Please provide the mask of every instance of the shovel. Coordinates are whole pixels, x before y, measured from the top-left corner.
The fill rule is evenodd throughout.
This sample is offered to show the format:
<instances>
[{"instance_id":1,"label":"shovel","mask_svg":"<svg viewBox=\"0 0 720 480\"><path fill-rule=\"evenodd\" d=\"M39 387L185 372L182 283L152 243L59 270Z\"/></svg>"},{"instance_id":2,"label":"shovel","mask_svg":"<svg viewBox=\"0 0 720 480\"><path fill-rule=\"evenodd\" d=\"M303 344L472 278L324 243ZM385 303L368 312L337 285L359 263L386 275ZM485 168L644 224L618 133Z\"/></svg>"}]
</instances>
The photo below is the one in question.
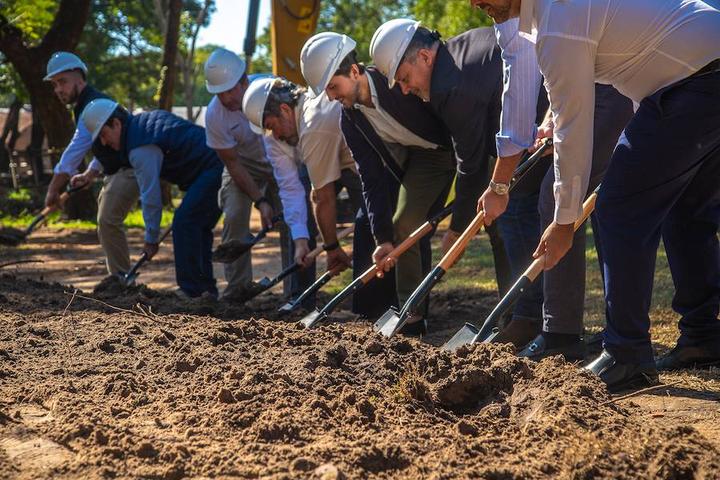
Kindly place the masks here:
<instances>
[{"instance_id":1,"label":"shovel","mask_svg":"<svg viewBox=\"0 0 720 480\"><path fill-rule=\"evenodd\" d=\"M271 230L278 221L282 220L282 214L272 218L270 226L264 227L253 237L249 240L233 240L220 244L212 254L212 259L214 262L227 263L231 263L237 260L245 253L252 249L252 247L265 238L267 233Z\"/></svg>"},{"instance_id":2,"label":"shovel","mask_svg":"<svg viewBox=\"0 0 720 480\"><path fill-rule=\"evenodd\" d=\"M82 189L85 185L68 189L60 195L58 202L49 207L45 207L33 220L25 230L21 230L11 227L3 228L0 232L0 244L12 246L16 246L24 242L27 238L41 223L45 221L48 215L61 207L72 194Z\"/></svg>"},{"instance_id":3,"label":"shovel","mask_svg":"<svg viewBox=\"0 0 720 480\"><path fill-rule=\"evenodd\" d=\"M296 262L287 267L280 273L272 279L265 277L258 282L258 288L247 297L246 301L251 299L264 292L281 282L286 277L302 269L304 267ZM313 260L324 251L322 246L318 246L306 255L306 259ZM346 237L352 233L355 227L348 227L337 233L337 239L340 240Z\"/></svg>"},{"instance_id":4,"label":"shovel","mask_svg":"<svg viewBox=\"0 0 720 480\"><path fill-rule=\"evenodd\" d=\"M319 322L328 318L329 314L347 298L353 294L378 275L379 268L374 264L347 286L325 305L322 309L311 312L300 321L307 328L311 328ZM446 217L452 212L452 202L439 213L424 223L413 232L402 242L390 252L384 260L386 263L390 258L396 259L432 230Z\"/></svg>"},{"instance_id":5,"label":"shovel","mask_svg":"<svg viewBox=\"0 0 720 480\"><path fill-rule=\"evenodd\" d=\"M330 281L333 276L333 271L326 271L323 275L316 280L312 285L293 301L285 303L278 309L278 313L282 314L286 314L291 312L298 308L303 302L321 289L324 285Z\"/></svg>"},{"instance_id":6,"label":"shovel","mask_svg":"<svg viewBox=\"0 0 720 480\"><path fill-rule=\"evenodd\" d=\"M442 350L449 351L454 351L463 346L482 341L490 344L500 331L497 327L498 322L510 309L518 299L543 271L546 256L543 254L532 262L531 264L493 310L486 319L480 329L468 322L447 342L442 346ZM574 231L578 230L584 223L593 211L599 187L599 185L583 204L583 215L574 223Z\"/></svg>"},{"instance_id":7,"label":"shovel","mask_svg":"<svg viewBox=\"0 0 720 480\"><path fill-rule=\"evenodd\" d=\"M399 311L392 307L387 311L375 322L373 329L386 337L393 337L404 325L411 313L417 310L419 306L432 289L441 279L448 270L453 266L464 251L469 242L483 226L485 215L484 211L480 211L444 256L439 263L425 278L408 299ZM514 172L511 188L519 182L522 178L538 161L542 157L545 150L552 145L552 141L546 141L522 164Z\"/></svg>"},{"instance_id":8,"label":"shovel","mask_svg":"<svg viewBox=\"0 0 720 480\"><path fill-rule=\"evenodd\" d=\"M132 267L127 273L119 272L116 274L119 281L124 287L128 287L132 285L138 276L139 275L138 270L142 265L148 261L148 257L144 250L140 258ZM161 236L158 242L160 245L169 234L172 230L172 227L168 227Z\"/></svg>"}]
</instances>

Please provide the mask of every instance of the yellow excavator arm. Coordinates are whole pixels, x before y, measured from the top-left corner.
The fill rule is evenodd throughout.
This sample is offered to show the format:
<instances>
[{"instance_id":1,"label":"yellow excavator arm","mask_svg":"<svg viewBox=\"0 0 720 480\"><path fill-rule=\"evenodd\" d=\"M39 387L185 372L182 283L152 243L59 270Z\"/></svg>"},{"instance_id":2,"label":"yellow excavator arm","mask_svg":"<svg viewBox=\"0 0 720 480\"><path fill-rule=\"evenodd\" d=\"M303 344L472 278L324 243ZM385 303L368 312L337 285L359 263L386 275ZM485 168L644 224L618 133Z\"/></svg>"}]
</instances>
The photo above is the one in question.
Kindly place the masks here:
<instances>
[{"instance_id":1,"label":"yellow excavator arm","mask_svg":"<svg viewBox=\"0 0 720 480\"><path fill-rule=\"evenodd\" d=\"M271 36L273 71L275 75L282 76L295 83L304 85L305 83L301 73L299 61L302 47L308 38L314 34L317 27L320 8L320 0L272 0Z\"/></svg>"}]
</instances>

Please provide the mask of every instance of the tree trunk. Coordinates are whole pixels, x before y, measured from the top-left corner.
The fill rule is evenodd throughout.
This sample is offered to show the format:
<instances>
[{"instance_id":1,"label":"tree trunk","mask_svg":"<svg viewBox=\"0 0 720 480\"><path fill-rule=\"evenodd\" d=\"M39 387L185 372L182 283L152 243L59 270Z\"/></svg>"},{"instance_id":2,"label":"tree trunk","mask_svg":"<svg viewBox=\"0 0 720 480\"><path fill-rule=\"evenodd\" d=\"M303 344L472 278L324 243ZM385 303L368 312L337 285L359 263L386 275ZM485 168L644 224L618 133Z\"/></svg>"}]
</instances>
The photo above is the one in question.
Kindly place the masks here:
<instances>
[{"instance_id":1,"label":"tree trunk","mask_svg":"<svg viewBox=\"0 0 720 480\"><path fill-rule=\"evenodd\" d=\"M91 0L61 0L57 12L47 33L37 46L29 46L21 31L0 12L0 50L18 73L32 100L37 117L47 136L48 146L52 148L63 148L69 143L75 127L68 111L55 95L49 83L43 81L46 65L51 55L58 50L71 51L76 47L88 18Z\"/></svg>"},{"instance_id":2,"label":"tree trunk","mask_svg":"<svg viewBox=\"0 0 720 480\"><path fill-rule=\"evenodd\" d=\"M0 137L0 171L5 171L9 172L11 154L18 136L19 136L19 119L22 106L22 101L16 97L9 108L8 114Z\"/></svg>"},{"instance_id":3,"label":"tree trunk","mask_svg":"<svg viewBox=\"0 0 720 480\"><path fill-rule=\"evenodd\" d=\"M176 62L178 51L180 16L182 8L182 0L171 0L169 4L163 56L161 74L161 81L159 99L159 108L170 111L173 103L173 96L177 69Z\"/></svg>"}]
</instances>

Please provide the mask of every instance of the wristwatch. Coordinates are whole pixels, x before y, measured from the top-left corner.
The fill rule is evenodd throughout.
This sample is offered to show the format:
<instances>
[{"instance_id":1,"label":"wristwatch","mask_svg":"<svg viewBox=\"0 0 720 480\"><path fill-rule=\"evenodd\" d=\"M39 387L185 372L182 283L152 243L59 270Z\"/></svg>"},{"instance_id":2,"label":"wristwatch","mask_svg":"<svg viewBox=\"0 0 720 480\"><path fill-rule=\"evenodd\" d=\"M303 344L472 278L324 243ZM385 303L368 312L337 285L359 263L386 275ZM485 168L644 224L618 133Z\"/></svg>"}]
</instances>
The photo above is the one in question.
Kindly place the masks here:
<instances>
[{"instance_id":1,"label":"wristwatch","mask_svg":"<svg viewBox=\"0 0 720 480\"><path fill-rule=\"evenodd\" d=\"M323 244L323 250L327 252L330 251L332 251L338 248L339 248L340 245L338 241L336 241L330 244Z\"/></svg>"},{"instance_id":2,"label":"wristwatch","mask_svg":"<svg viewBox=\"0 0 720 480\"><path fill-rule=\"evenodd\" d=\"M509 184L505 183L497 183L492 180L490 180L489 186L492 191L498 195L507 195L509 192Z\"/></svg>"}]
</instances>

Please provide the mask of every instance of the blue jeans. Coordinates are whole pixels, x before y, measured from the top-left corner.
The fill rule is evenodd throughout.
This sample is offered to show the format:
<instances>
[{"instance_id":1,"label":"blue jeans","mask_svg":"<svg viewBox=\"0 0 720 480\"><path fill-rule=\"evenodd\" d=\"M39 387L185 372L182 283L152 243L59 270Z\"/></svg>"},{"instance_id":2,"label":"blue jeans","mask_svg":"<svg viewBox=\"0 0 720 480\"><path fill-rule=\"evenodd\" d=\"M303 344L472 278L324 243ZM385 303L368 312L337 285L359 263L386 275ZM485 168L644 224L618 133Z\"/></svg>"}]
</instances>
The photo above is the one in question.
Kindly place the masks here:
<instances>
[{"instance_id":1,"label":"blue jeans","mask_svg":"<svg viewBox=\"0 0 720 480\"><path fill-rule=\"evenodd\" d=\"M180 288L191 297L197 297L206 291L216 296L218 292L213 274L212 257L213 230L221 214L217 201L217 194L221 184L222 166L219 164L200 173L187 190L181 203L175 212L173 222L173 237L175 260L176 280Z\"/></svg>"},{"instance_id":2,"label":"blue jeans","mask_svg":"<svg viewBox=\"0 0 720 480\"><path fill-rule=\"evenodd\" d=\"M500 233L506 249L513 281L519 278L533 260L532 255L540 240L540 217L538 211L538 193L511 194L507 209L497 220ZM520 317L525 319L541 321L543 300L542 285L542 277L539 277L523 294L517 301L513 310L513 318Z\"/></svg>"},{"instance_id":3,"label":"blue jeans","mask_svg":"<svg viewBox=\"0 0 720 480\"><path fill-rule=\"evenodd\" d=\"M608 324L604 336L605 346L621 363L648 363L654 361L649 330L649 314L657 249L662 236L675 288L672 308L681 316L679 345L720 345L720 246L717 235L720 224L720 72L679 81L644 99L622 135L613 155L597 200L596 211L603 253Z\"/></svg>"}]
</instances>

